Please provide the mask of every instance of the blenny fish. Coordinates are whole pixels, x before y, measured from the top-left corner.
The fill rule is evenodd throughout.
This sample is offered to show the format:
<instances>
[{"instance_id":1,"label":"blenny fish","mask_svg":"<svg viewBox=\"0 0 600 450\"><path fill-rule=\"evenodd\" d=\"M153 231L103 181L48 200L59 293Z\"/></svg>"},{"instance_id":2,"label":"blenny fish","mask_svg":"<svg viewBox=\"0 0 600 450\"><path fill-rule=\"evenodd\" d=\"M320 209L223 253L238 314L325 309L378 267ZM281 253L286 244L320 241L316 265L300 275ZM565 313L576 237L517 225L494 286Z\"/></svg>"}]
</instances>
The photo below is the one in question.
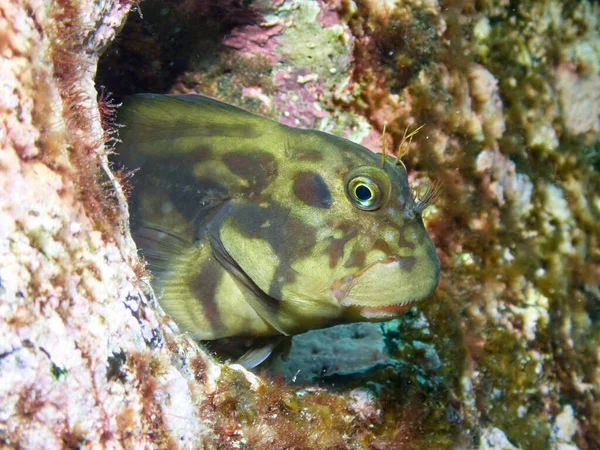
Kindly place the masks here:
<instances>
[{"instance_id":1,"label":"blenny fish","mask_svg":"<svg viewBox=\"0 0 600 450\"><path fill-rule=\"evenodd\" d=\"M163 308L181 328L203 341L235 336L263 336L292 335L345 322L388 320L398 316L411 305L430 296L438 284L440 267L434 244L426 232L421 216L431 197L415 198L409 185L406 169L391 156L382 157L355 143L320 131L294 128L203 96L140 94L128 97L119 111L120 141L117 151L124 166L136 171L131 201L132 233L155 278L153 284Z\"/></svg>"}]
</instances>

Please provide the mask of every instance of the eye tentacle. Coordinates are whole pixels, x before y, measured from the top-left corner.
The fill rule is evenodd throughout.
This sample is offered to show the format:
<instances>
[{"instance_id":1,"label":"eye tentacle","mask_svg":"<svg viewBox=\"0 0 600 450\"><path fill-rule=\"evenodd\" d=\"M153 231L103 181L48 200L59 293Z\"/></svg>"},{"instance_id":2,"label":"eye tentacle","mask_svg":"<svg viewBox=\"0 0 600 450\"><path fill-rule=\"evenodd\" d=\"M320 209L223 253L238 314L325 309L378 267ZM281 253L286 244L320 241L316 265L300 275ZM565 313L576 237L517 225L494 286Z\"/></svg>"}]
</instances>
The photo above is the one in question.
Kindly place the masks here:
<instances>
[{"instance_id":1,"label":"eye tentacle","mask_svg":"<svg viewBox=\"0 0 600 450\"><path fill-rule=\"evenodd\" d=\"M407 170L402 160L403 157L407 155L410 149L412 142L413 137L426 125L423 124L408 134L409 125L407 125L397 151L396 156L396 165L402 165L406 171Z\"/></svg>"},{"instance_id":2,"label":"eye tentacle","mask_svg":"<svg viewBox=\"0 0 600 450\"><path fill-rule=\"evenodd\" d=\"M425 193L420 197L414 196L414 201L413 212L420 215L426 208L434 203L440 195L443 186L442 182L436 180L430 185L428 187Z\"/></svg>"},{"instance_id":3,"label":"eye tentacle","mask_svg":"<svg viewBox=\"0 0 600 450\"><path fill-rule=\"evenodd\" d=\"M382 144L382 169L385 168L386 148L385 136L386 132L387 125L387 121L385 121L383 126L382 137L381 146Z\"/></svg>"}]
</instances>

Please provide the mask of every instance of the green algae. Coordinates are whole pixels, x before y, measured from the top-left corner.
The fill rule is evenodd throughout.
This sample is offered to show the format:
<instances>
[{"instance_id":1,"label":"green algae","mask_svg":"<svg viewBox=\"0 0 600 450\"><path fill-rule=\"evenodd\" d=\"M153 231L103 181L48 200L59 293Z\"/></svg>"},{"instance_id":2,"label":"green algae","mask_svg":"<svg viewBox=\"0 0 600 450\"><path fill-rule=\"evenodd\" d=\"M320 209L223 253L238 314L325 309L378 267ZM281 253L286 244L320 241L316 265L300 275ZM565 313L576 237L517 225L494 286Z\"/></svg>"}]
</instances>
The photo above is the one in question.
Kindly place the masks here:
<instances>
[{"instance_id":1,"label":"green algae","mask_svg":"<svg viewBox=\"0 0 600 450\"><path fill-rule=\"evenodd\" d=\"M392 441L401 448L446 448L454 441L453 436L459 431L456 416L449 415L421 393L409 388L401 398L397 397L398 384L409 387L410 383L394 369L387 369L379 375L386 380L386 387L382 388L378 402L384 410L373 417L364 416L362 410L351 409L348 395L324 390L299 391L286 386L280 382L264 380L258 387L251 387L242 373L225 366L218 384L217 393L208 404L213 410L222 442L239 442L251 448L295 448L300 449L323 448L343 448L356 449L379 448Z\"/></svg>"},{"instance_id":2,"label":"green algae","mask_svg":"<svg viewBox=\"0 0 600 450\"><path fill-rule=\"evenodd\" d=\"M487 332L485 345L478 362L481 377L478 384L478 401L487 406L487 419L503 430L511 441L523 448L548 448L550 441L550 432L543 394L539 390L539 386L547 383L546 375L541 370L542 359L548 359L549 355L531 353L524 342L502 327L498 327Z\"/></svg>"},{"instance_id":3,"label":"green algae","mask_svg":"<svg viewBox=\"0 0 600 450\"><path fill-rule=\"evenodd\" d=\"M347 413L344 401L335 395L324 393L316 393L307 398L277 381L266 381L253 388L242 372L224 366L217 387L217 392L210 400L209 406L213 408L221 439L246 444L251 448L343 448L347 443L348 437L353 434L353 417Z\"/></svg>"},{"instance_id":4,"label":"green algae","mask_svg":"<svg viewBox=\"0 0 600 450\"><path fill-rule=\"evenodd\" d=\"M318 22L317 17L321 10L317 2L302 0L297 0L290 2L285 2L280 8L279 17L291 22L289 26L285 27L277 45L277 52L283 56L287 62L296 67L308 67L321 78L326 85L331 86L342 81L349 67L350 61L347 44L348 37L344 32L344 28L339 25L324 27Z\"/></svg>"},{"instance_id":5,"label":"green algae","mask_svg":"<svg viewBox=\"0 0 600 450\"><path fill-rule=\"evenodd\" d=\"M432 448L443 449L457 442L470 442L473 437L467 429L460 403L464 355L460 319L448 298L441 298L423 313L415 310L401 320L384 324L386 341L395 363L364 374L345 378L331 377L323 387L298 389L288 386L280 381L263 378L258 386L253 386L241 372L225 366L218 382L217 392L211 403L218 417L217 422L230 424L228 430L222 430L222 436L232 435L231 429L237 430L234 435L252 448L262 445L269 445L278 448L385 448L390 442L402 449ZM365 389L371 391L374 404L357 409L350 407L349 399L356 388ZM364 414L364 410L378 410L369 416ZM260 430L268 430L267 436Z\"/></svg>"}]
</instances>

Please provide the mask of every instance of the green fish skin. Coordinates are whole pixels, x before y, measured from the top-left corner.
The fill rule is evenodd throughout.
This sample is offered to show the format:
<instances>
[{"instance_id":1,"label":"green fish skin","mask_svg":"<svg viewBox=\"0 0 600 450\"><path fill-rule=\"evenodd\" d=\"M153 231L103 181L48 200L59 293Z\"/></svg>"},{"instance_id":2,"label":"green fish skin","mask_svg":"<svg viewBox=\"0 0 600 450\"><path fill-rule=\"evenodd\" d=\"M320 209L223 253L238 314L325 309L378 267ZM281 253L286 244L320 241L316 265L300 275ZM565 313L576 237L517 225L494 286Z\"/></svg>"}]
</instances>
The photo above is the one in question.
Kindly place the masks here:
<instances>
[{"instance_id":1,"label":"green fish skin","mask_svg":"<svg viewBox=\"0 0 600 450\"><path fill-rule=\"evenodd\" d=\"M314 130L295 129L226 104L198 95L168 95L140 94L127 98L119 113L121 143L116 147L122 164L136 170L131 206L133 236L155 277L153 284L163 308L181 328L204 340L236 336L292 335L341 323L359 321L381 321L395 318L414 303L430 296L438 284L440 268L434 244L426 232L420 215L426 204L413 198L404 167L388 156L382 168L381 156L345 139Z\"/></svg>"}]
</instances>

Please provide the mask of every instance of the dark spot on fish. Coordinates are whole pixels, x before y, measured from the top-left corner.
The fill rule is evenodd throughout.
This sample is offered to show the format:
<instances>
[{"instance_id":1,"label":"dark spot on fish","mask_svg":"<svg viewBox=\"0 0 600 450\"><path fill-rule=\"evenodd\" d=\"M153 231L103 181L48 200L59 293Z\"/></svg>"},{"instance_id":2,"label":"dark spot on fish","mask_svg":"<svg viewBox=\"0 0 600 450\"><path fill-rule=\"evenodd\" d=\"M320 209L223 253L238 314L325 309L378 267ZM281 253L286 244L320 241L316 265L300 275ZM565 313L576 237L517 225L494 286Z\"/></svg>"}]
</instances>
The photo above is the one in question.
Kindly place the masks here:
<instances>
[{"instance_id":1,"label":"dark spot on fish","mask_svg":"<svg viewBox=\"0 0 600 450\"><path fill-rule=\"evenodd\" d=\"M322 153L314 150L310 151L304 151L300 152L296 155L296 159L300 160L309 161L322 161L323 157Z\"/></svg>"},{"instance_id":2,"label":"dark spot on fish","mask_svg":"<svg viewBox=\"0 0 600 450\"><path fill-rule=\"evenodd\" d=\"M256 174L262 170L258 155L252 153L250 154L235 152L230 152L223 155L222 159L229 170L236 175L246 179L252 179Z\"/></svg>"},{"instance_id":3,"label":"dark spot on fish","mask_svg":"<svg viewBox=\"0 0 600 450\"><path fill-rule=\"evenodd\" d=\"M277 176L277 164L274 158L271 154L263 152L246 153L230 152L222 156L223 161L229 170L234 174L248 181L252 190L259 193L266 188L273 178Z\"/></svg>"},{"instance_id":4,"label":"dark spot on fish","mask_svg":"<svg viewBox=\"0 0 600 450\"><path fill-rule=\"evenodd\" d=\"M193 173L193 164L182 162L171 161L148 164L133 181L134 188L130 200L130 210L132 214L132 227L137 229L144 221L149 221L158 226L162 226L161 217L163 213L159 210L145 210L143 199L160 199L164 202L170 202L175 210L181 214L195 228L198 220L202 215L200 209L204 207L212 207L221 203L229 197L228 189L219 182L213 179L196 177ZM151 204L156 205L161 202L151 201Z\"/></svg>"},{"instance_id":5,"label":"dark spot on fish","mask_svg":"<svg viewBox=\"0 0 600 450\"><path fill-rule=\"evenodd\" d=\"M297 256L294 248L288 243L289 235L287 228L289 219L290 209L279 204L272 203L265 207L250 203L239 203L234 205L229 216L239 233L244 236L261 239L269 244L273 252L279 259L279 264L276 269L267 293L271 297L281 301L282 295L283 284L295 282L297 276L292 266L293 258Z\"/></svg>"},{"instance_id":6,"label":"dark spot on fish","mask_svg":"<svg viewBox=\"0 0 600 450\"><path fill-rule=\"evenodd\" d=\"M398 229L399 233L399 238L397 242L397 245L401 248L415 249L416 245L416 244L409 241L405 238L405 234L409 232L410 232L410 228L408 226L404 226Z\"/></svg>"},{"instance_id":7,"label":"dark spot on fish","mask_svg":"<svg viewBox=\"0 0 600 450\"><path fill-rule=\"evenodd\" d=\"M200 303L202 311L209 322L213 332L218 335L222 332L223 324L216 303L216 297L217 289L223 273L216 261L212 263L204 264L198 274L190 283L190 289L194 294L195 300Z\"/></svg>"},{"instance_id":8,"label":"dark spot on fish","mask_svg":"<svg viewBox=\"0 0 600 450\"><path fill-rule=\"evenodd\" d=\"M313 228L306 225L300 220L292 217L286 224L287 239L289 246L297 256L303 256L310 253L316 243L316 234Z\"/></svg>"},{"instance_id":9,"label":"dark spot on fish","mask_svg":"<svg viewBox=\"0 0 600 450\"><path fill-rule=\"evenodd\" d=\"M350 267L354 266L361 267L363 266L365 262L366 256L365 252L362 250L355 250L353 251L352 251L348 259L344 265L344 267Z\"/></svg>"},{"instance_id":10,"label":"dark spot on fish","mask_svg":"<svg viewBox=\"0 0 600 450\"><path fill-rule=\"evenodd\" d=\"M329 268L334 268L337 264L339 260L343 257L344 251L345 239L338 239L332 238L331 242L328 248L327 247L327 252L329 256Z\"/></svg>"},{"instance_id":11,"label":"dark spot on fish","mask_svg":"<svg viewBox=\"0 0 600 450\"><path fill-rule=\"evenodd\" d=\"M387 256L391 255L391 251L388 243L384 240L380 238L378 238L375 242L372 248L374 250L378 250L383 252Z\"/></svg>"},{"instance_id":12,"label":"dark spot on fish","mask_svg":"<svg viewBox=\"0 0 600 450\"><path fill-rule=\"evenodd\" d=\"M237 229L240 233L246 236L258 238L263 238L270 228L270 206L264 207L253 204L235 204L231 214Z\"/></svg>"},{"instance_id":13,"label":"dark spot on fish","mask_svg":"<svg viewBox=\"0 0 600 450\"><path fill-rule=\"evenodd\" d=\"M411 271L414 267L416 263L416 257L412 256L400 256L399 258L398 256L398 261L400 269L406 271Z\"/></svg>"},{"instance_id":14,"label":"dark spot on fish","mask_svg":"<svg viewBox=\"0 0 600 450\"><path fill-rule=\"evenodd\" d=\"M265 174L266 178L269 183L277 176L278 172L278 168L276 159L269 153L260 153L260 162Z\"/></svg>"},{"instance_id":15,"label":"dark spot on fish","mask_svg":"<svg viewBox=\"0 0 600 450\"><path fill-rule=\"evenodd\" d=\"M312 172L297 172L294 176L294 184L293 191L296 197L306 204L310 206L326 209L330 209L332 202L332 198L329 190L323 179L319 174Z\"/></svg>"},{"instance_id":16,"label":"dark spot on fish","mask_svg":"<svg viewBox=\"0 0 600 450\"><path fill-rule=\"evenodd\" d=\"M337 238L331 237L329 246L326 250L329 256L329 267L334 268L342 257L343 259L345 244L357 235L357 229L346 222L329 221L327 224L333 228L341 229L343 233L341 238Z\"/></svg>"}]
</instances>

